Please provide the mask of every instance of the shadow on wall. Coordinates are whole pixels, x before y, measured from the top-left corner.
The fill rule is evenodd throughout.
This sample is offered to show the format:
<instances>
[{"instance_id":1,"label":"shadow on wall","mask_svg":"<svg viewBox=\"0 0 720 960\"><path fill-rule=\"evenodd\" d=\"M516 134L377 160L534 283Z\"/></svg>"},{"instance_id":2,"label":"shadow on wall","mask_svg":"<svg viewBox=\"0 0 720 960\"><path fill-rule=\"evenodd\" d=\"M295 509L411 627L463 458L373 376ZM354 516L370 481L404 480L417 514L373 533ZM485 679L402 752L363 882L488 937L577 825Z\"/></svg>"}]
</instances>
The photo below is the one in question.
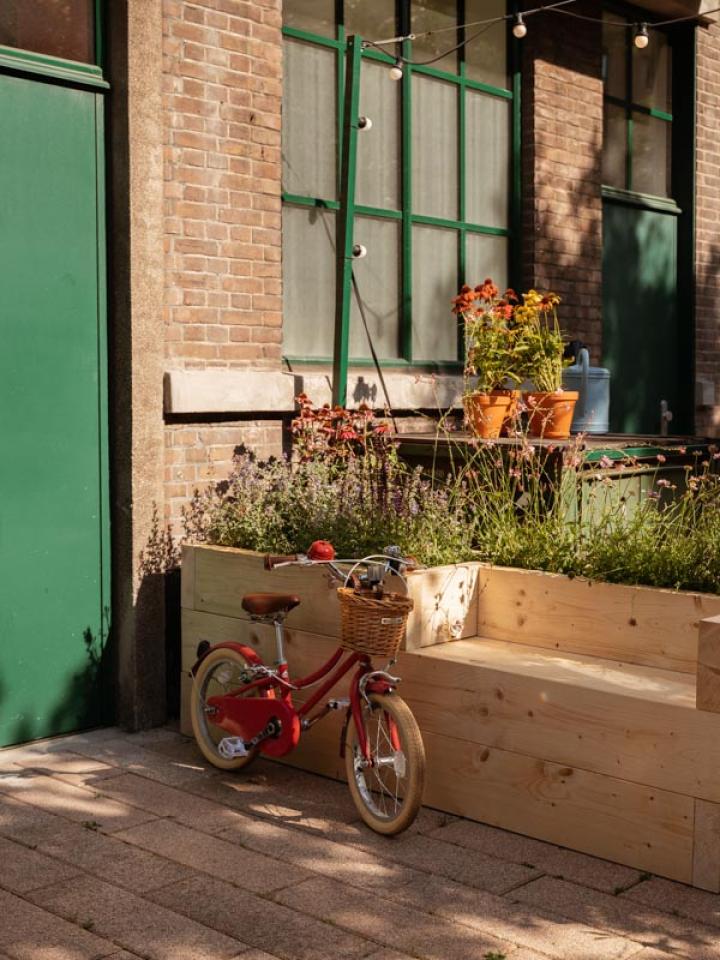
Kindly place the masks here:
<instances>
[{"instance_id":1,"label":"shadow on wall","mask_svg":"<svg viewBox=\"0 0 720 960\"><path fill-rule=\"evenodd\" d=\"M676 260L675 251L688 249L690 224L687 219L602 199L603 169L602 28L598 23L572 22L573 43L568 43L568 20L559 14L538 14L523 44L522 288L555 289L562 298L560 319L567 338L583 340L590 349L591 363L611 368L614 402L610 428L622 432L660 432L660 399L668 400L675 416L671 429L717 436L720 424L713 408L718 401L716 381L720 353L720 249L705 242L702 228L696 239L699 268ZM691 209L690 181L681 174L683 156L677 156L673 190L680 209ZM694 376L710 381L711 404L696 412ZM595 4L580 1L575 10L596 16ZM678 71L690 69L681 43L678 49ZM679 141L685 133L678 116L676 123ZM693 299L697 312L693 330Z\"/></svg>"}]
</instances>

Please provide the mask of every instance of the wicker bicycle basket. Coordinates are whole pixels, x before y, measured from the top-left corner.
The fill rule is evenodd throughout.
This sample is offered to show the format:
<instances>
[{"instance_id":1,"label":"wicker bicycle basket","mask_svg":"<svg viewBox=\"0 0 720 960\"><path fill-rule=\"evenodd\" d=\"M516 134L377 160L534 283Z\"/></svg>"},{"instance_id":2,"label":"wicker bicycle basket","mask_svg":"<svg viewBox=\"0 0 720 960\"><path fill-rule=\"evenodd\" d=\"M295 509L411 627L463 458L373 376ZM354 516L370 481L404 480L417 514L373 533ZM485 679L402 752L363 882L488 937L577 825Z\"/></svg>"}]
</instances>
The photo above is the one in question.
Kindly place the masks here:
<instances>
[{"instance_id":1,"label":"wicker bicycle basket","mask_svg":"<svg viewBox=\"0 0 720 960\"><path fill-rule=\"evenodd\" d=\"M341 646L356 652L375 656L392 658L397 651L404 636L407 619L413 607L413 600L409 597L389 592L381 599L360 595L350 588L340 587L337 592L340 603L341 619Z\"/></svg>"}]
</instances>

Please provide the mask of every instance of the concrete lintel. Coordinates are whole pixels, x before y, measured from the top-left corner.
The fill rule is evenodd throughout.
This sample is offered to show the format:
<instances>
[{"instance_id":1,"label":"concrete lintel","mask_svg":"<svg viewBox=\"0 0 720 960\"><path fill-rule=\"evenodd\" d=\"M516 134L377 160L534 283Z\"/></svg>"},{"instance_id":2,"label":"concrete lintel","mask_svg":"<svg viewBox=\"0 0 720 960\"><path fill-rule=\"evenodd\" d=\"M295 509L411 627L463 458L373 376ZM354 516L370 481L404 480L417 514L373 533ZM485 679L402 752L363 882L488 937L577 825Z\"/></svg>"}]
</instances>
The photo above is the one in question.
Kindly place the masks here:
<instances>
[{"instance_id":1,"label":"concrete lintel","mask_svg":"<svg viewBox=\"0 0 720 960\"><path fill-rule=\"evenodd\" d=\"M304 373L285 373L274 370L235 370L214 369L166 371L164 379L165 413L178 415L224 413L290 414L295 408L294 398L303 391L317 405L331 402L331 377L320 372ZM391 371L384 375L393 411L429 410L442 411L461 405L462 380L460 376L438 376ZM386 404L380 380L376 373L368 371L361 374L351 373L348 379L348 407L356 407L364 403L382 410Z\"/></svg>"}]
</instances>

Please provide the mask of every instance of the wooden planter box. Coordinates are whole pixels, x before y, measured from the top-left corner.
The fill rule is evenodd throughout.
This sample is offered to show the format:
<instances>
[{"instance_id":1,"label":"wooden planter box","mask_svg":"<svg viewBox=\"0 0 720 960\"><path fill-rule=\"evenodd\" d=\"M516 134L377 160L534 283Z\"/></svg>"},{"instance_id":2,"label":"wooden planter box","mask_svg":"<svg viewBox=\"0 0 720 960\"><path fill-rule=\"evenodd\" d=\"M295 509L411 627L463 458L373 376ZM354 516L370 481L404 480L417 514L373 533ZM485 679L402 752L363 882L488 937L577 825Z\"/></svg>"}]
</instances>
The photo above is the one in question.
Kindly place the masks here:
<instances>
[{"instance_id":1,"label":"wooden planter box","mask_svg":"<svg viewBox=\"0 0 720 960\"><path fill-rule=\"evenodd\" d=\"M594 583L538 572L466 564L420 571L410 577L410 591L416 603L396 672L404 679L399 692L410 704L422 729L428 755L428 778L425 800L431 806L711 890L720 888L720 596ZM192 545L184 548L182 583L183 651L183 731L188 732L189 671L199 640L240 639L273 660L273 630L250 621L239 606L243 594L257 589L297 592L305 602L289 617L288 654L294 672L310 672L336 647L339 621L334 589L321 569L286 568L266 574L259 553ZM344 766L338 751L341 718L333 715L314 728L287 762L342 779Z\"/></svg>"}]
</instances>

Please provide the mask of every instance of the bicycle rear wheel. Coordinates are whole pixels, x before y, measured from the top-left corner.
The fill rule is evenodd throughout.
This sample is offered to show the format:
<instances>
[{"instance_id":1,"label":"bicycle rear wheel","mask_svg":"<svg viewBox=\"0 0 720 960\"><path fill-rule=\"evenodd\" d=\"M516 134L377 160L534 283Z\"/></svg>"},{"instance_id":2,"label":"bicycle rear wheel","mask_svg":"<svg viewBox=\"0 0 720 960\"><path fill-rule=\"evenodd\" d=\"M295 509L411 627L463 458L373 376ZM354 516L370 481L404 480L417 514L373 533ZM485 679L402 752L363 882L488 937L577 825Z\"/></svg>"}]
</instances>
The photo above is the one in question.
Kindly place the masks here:
<instances>
[{"instance_id":1,"label":"bicycle rear wheel","mask_svg":"<svg viewBox=\"0 0 720 960\"><path fill-rule=\"evenodd\" d=\"M219 752L220 741L228 735L227 731L212 723L212 714L207 705L208 699L213 696L222 696L246 683L246 674L251 664L237 651L227 648L221 648L209 653L201 663L193 681L191 700L191 716L193 731L198 747L206 759L216 767L226 770L238 770L248 766L258 756L259 748L255 748L247 756L226 759ZM257 690L248 695L257 696Z\"/></svg>"},{"instance_id":2,"label":"bicycle rear wheel","mask_svg":"<svg viewBox=\"0 0 720 960\"><path fill-rule=\"evenodd\" d=\"M393 835L402 832L413 822L422 802L425 773L425 752L420 732L411 710L403 700L394 694L371 694L362 703L363 719L372 759L369 765L363 756L354 719L350 719L346 736L345 751L346 772L351 795L360 815L367 825L380 834Z\"/></svg>"}]
</instances>

